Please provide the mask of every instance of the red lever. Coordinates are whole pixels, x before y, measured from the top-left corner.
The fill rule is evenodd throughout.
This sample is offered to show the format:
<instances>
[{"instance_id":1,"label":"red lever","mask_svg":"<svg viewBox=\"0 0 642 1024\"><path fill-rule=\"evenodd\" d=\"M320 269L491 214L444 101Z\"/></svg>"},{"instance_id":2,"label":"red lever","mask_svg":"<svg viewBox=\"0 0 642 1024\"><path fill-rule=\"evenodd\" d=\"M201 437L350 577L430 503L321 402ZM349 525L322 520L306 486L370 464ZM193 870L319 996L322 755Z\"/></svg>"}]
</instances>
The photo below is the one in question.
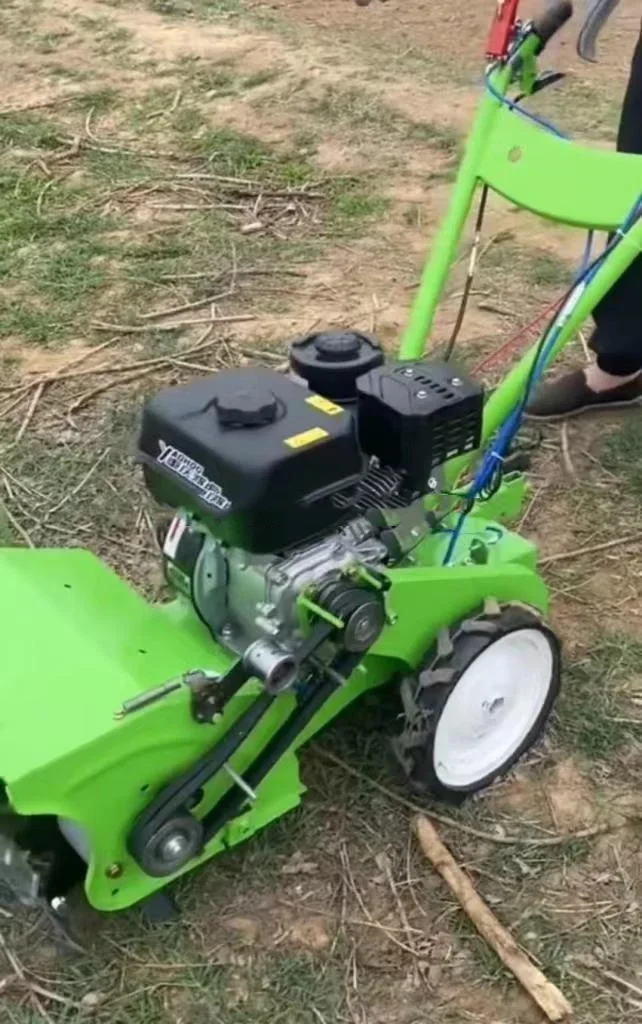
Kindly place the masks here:
<instances>
[{"instance_id":1,"label":"red lever","mask_svg":"<svg viewBox=\"0 0 642 1024\"><path fill-rule=\"evenodd\" d=\"M486 53L487 57L494 60L502 59L507 56L517 19L517 11L519 4L519 0L497 0L495 17L492 22L487 44Z\"/></svg>"}]
</instances>

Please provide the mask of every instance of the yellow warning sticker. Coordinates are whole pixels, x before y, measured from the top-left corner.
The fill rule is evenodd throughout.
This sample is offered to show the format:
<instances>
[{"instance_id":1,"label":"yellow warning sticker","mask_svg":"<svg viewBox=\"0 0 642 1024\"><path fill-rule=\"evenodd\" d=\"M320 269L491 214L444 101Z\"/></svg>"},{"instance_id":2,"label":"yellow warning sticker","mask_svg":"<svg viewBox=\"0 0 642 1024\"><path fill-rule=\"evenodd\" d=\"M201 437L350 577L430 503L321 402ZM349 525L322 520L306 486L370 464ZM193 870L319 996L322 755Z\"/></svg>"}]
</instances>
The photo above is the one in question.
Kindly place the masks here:
<instances>
[{"instance_id":1,"label":"yellow warning sticker","mask_svg":"<svg viewBox=\"0 0 642 1024\"><path fill-rule=\"evenodd\" d=\"M328 432L320 427L316 427L285 439L284 443L294 449L302 448L322 440L330 436Z\"/></svg>"},{"instance_id":2,"label":"yellow warning sticker","mask_svg":"<svg viewBox=\"0 0 642 1024\"><path fill-rule=\"evenodd\" d=\"M306 403L318 410L332 416L340 414L344 411L341 406L337 405L323 396L318 395L314 395L306 399Z\"/></svg>"}]
</instances>

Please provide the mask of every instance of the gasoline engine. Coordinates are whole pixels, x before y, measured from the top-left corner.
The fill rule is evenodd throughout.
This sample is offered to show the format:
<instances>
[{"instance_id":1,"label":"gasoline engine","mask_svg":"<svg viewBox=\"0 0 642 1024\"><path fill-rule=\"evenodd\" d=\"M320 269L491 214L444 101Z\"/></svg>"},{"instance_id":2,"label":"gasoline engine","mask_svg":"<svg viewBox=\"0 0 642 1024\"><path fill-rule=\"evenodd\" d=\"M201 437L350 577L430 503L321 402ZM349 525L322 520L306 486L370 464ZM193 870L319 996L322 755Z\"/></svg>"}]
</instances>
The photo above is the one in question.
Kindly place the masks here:
<instances>
[{"instance_id":1,"label":"gasoline engine","mask_svg":"<svg viewBox=\"0 0 642 1024\"><path fill-rule=\"evenodd\" d=\"M334 656L360 656L374 644L385 624L385 577L378 571L407 557L431 526L423 503L432 472L449 458L476 449L481 436L482 390L447 364L385 361L381 347L373 339L356 333L317 334L292 344L289 376L265 369L230 370L158 394L144 409L140 448L147 486L158 501L177 510L174 519L164 527L161 537L166 578L173 589L188 597L201 620L221 644L239 655L248 675L259 677L274 695L302 683L327 640L333 641ZM310 615L320 627L309 633Z\"/></svg>"}]
</instances>

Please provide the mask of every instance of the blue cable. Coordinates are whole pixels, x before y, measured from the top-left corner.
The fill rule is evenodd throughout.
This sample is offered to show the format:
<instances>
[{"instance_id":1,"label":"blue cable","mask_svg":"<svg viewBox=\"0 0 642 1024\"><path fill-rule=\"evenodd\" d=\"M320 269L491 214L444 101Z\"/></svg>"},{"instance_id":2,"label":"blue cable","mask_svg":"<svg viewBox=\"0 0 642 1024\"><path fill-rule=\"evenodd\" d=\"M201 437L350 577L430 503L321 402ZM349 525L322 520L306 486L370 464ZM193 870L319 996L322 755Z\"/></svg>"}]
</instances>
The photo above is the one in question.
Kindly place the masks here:
<instances>
[{"instance_id":1,"label":"blue cable","mask_svg":"<svg viewBox=\"0 0 642 1024\"><path fill-rule=\"evenodd\" d=\"M570 137L551 122L546 119L527 110L522 107L515 101L504 95L497 90L491 80L491 69L485 73L485 86L488 92L497 100L502 104L526 119L531 121L537 124L563 140L570 141Z\"/></svg>"},{"instance_id":2,"label":"blue cable","mask_svg":"<svg viewBox=\"0 0 642 1024\"><path fill-rule=\"evenodd\" d=\"M449 565L461 535L465 520L478 498L493 484L520 425L533 388L538 384L546 368L551 354L564 326L565 320L561 319L578 286L587 287L599 271L604 261L625 234L642 214L642 194L622 225L601 255L580 271L572 288L545 335L521 400L499 430L494 441L483 457L480 467L466 496L464 507L452 532L443 565ZM590 234L584 259L590 251Z\"/></svg>"}]
</instances>

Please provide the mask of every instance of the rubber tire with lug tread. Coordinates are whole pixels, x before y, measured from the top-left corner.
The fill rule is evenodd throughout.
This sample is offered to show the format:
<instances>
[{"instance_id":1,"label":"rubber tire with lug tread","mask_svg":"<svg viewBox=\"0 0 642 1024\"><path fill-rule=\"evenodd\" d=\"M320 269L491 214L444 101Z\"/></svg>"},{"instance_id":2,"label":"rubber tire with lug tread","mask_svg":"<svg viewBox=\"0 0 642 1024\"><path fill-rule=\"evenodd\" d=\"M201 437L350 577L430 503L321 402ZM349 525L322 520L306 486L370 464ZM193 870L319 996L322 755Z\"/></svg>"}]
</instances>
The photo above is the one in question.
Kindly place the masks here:
<instances>
[{"instance_id":1,"label":"rubber tire with lug tread","mask_svg":"<svg viewBox=\"0 0 642 1024\"><path fill-rule=\"evenodd\" d=\"M518 604L499 605L491 600L480 613L441 633L435 646L414 675L403 680L401 686L405 717L405 728L393 742L393 749L413 790L417 793L429 793L442 800L458 804L474 793L484 789L508 771L538 739L546 724L560 690L561 676L561 647L558 638L544 623L537 611ZM501 638L513 632L524 629L535 630L544 634L549 643L552 657L551 677L545 699L535 721L524 738L506 761L489 773L468 786L455 788L444 785L436 773L434 761L434 748L437 726L448 700L464 673L479 656Z\"/></svg>"}]
</instances>

